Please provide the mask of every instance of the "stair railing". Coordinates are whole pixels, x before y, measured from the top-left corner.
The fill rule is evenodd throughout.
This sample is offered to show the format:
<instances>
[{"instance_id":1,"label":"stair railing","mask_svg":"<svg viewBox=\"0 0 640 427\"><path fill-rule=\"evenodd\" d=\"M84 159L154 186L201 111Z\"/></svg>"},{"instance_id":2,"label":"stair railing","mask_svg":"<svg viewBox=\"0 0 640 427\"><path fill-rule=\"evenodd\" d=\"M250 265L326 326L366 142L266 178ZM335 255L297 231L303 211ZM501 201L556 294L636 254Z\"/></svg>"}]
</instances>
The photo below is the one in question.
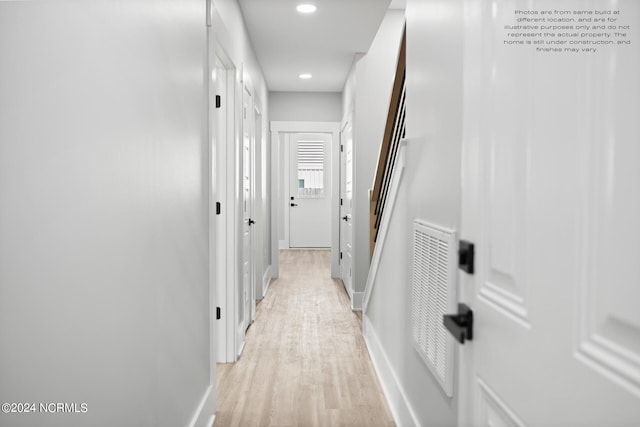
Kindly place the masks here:
<instances>
[{"instance_id":1,"label":"stair railing","mask_svg":"<svg viewBox=\"0 0 640 427\"><path fill-rule=\"evenodd\" d=\"M405 137L405 104L406 90L405 80L406 58L406 33L404 30L402 39L390 101L386 124L378 160L374 184L370 199L370 253L373 254L380 226L381 220L388 194L393 168L400 144L400 140Z\"/></svg>"}]
</instances>

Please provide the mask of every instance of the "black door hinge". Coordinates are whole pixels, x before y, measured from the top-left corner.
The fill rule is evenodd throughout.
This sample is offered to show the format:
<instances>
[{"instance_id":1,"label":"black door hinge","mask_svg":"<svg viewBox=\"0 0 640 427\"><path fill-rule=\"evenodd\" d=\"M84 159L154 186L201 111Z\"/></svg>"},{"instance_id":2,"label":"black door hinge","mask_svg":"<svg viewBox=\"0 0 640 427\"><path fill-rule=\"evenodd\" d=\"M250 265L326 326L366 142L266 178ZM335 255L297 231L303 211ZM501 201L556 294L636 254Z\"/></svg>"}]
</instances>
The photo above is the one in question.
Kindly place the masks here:
<instances>
[{"instance_id":1,"label":"black door hinge","mask_svg":"<svg viewBox=\"0 0 640 427\"><path fill-rule=\"evenodd\" d=\"M341 144L340 147L340 151L343 152L344 147L345 146Z\"/></svg>"},{"instance_id":2,"label":"black door hinge","mask_svg":"<svg viewBox=\"0 0 640 427\"><path fill-rule=\"evenodd\" d=\"M220 108L221 106L221 97L220 95L216 95L215 98L215 106L216 108Z\"/></svg>"},{"instance_id":3,"label":"black door hinge","mask_svg":"<svg viewBox=\"0 0 640 427\"><path fill-rule=\"evenodd\" d=\"M216 215L220 215L221 213L221 204L220 202L216 202Z\"/></svg>"},{"instance_id":4,"label":"black door hinge","mask_svg":"<svg viewBox=\"0 0 640 427\"><path fill-rule=\"evenodd\" d=\"M216 318L217 320L221 319L221 309L220 307L216 307Z\"/></svg>"},{"instance_id":5,"label":"black door hinge","mask_svg":"<svg viewBox=\"0 0 640 427\"><path fill-rule=\"evenodd\" d=\"M459 244L458 255L458 260L459 268L468 273L469 274L474 274L474 244L468 241L460 240Z\"/></svg>"},{"instance_id":6,"label":"black door hinge","mask_svg":"<svg viewBox=\"0 0 640 427\"><path fill-rule=\"evenodd\" d=\"M341 207L343 204L343 200L344 199L340 198L340 203Z\"/></svg>"},{"instance_id":7,"label":"black door hinge","mask_svg":"<svg viewBox=\"0 0 640 427\"><path fill-rule=\"evenodd\" d=\"M343 253L341 251L340 253L340 259L344 258L343 257Z\"/></svg>"}]
</instances>

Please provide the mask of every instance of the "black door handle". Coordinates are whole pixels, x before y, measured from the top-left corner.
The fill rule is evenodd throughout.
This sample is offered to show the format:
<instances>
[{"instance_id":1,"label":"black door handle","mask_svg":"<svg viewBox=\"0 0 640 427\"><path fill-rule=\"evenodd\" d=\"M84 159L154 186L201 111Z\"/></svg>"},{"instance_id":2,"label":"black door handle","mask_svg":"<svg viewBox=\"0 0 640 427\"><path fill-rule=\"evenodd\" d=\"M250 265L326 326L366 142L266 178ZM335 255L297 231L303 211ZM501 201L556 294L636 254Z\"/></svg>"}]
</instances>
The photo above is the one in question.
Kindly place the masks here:
<instances>
[{"instance_id":1,"label":"black door handle","mask_svg":"<svg viewBox=\"0 0 640 427\"><path fill-rule=\"evenodd\" d=\"M345 215L345 216L341 218L346 222L348 222L348 216Z\"/></svg>"},{"instance_id":2,"label":"black door handle","mask_svg":"<svg viewBox=\"0 0 640 427\"><path fill-rule=\"evenodd\" d=\"M464 344L465 340L473 340L473 312L466 304L460 303L458 305L458 313L456 314L443 315L443 323L447 330L453 335L456 340L462 344Z\"/></svg>"},{"instance_id":3,"label":"black door handle","mask_svg":"<svg viewBox=\"0 0 640 427\"><path fill-rule=\"evenodd\" d=\"M248 224L250 227L251 225L256 223L256 221L255 221L250 218L249 217Z\"/></svg>"},{"instance_id":4,"label":"black door handle","mask_svg":"<svg viewBox=\"0 0 640 427\"><path fill-rule=\"evenodd\" d=\"M292 203L289 205L293 207L298 206L298 204L294 203Z\"/></svg>"}]
</instances>

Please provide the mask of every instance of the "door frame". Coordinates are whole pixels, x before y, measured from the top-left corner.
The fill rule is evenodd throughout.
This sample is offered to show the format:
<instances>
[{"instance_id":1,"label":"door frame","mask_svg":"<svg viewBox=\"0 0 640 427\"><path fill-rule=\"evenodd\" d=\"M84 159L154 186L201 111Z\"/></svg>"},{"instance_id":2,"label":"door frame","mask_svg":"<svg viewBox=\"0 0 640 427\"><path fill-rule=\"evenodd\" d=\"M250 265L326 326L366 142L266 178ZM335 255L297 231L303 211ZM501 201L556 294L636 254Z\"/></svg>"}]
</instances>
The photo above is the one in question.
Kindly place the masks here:
<instances>
[{"instance_id":1,"label":"door frame","mask_svg":"<svg viewBox=\"0 0 640 427\"><path fill-rule=\"evenodd\" d=\"M271 137L271 188L272 199L271 212L271 242L273 254L278 254L279 249L279 234L278 229L279 221L284 220L283 215L279 215L279 210L287 195L281 193L279 186L280 178L279 174L282 168L289 165L280 165L280 152L285 149L281 145L280 136L295 133L318 133L331 134L332 138L331 173L331 184L332 188L331 201L331 277L339 279L339 191L335 191L339 186L339 156L340 134L340 122L305 122L271 121L270 125ZM279 274L279 260L275 255L272 260L272 277L277 278ZM286 157L285 162L289 159L285 152Z\"/></svg>"},{"instance_id":2,"label":"door frame","mask_svg":"<svg viewBox=\"0 0 640 427\"><path fill-rule=\"evenodd\" d=\"M216 286L217 306L221 311L221 318L216 320L217 340L217 347L214 361L221 363L231 363L237 361L236 328L238 288L241 275L240 254L241 219L242 213L240 209L240 180L241 169L238 164L240 152L239 142L242 123L241 117L242 103L238 101L242 95L242 67L238 68L229 55L223 43L226 36L224 26L220 25L221 19L214 7L212 14L214 33L212 42L214 47L214 62L217 57L224 67L226 74L226 98L221 100L221 107L215 111L225 112L225 123L226 133L216 145L217 195L215 202L221 202L220 214L216 215L218 232L215 239L217 252L216 263ZM213 70L209 70L208 80L213 78Z\"/></svg>"},{"instance_id":3,"label":"door frame","mask_svg":"<svg viewBox=\"0 0 640 427\"><path fill-rule=\"evenodd\" d=\"M227 147L231 147L234 139L234 131L233 116L235 99L233 87L234 85L235 67L220 45L216 45L214 60L219 60L224 70L226 84L224 94L213 94L222 96L220 108L215 110L217 123L216 136L217 136L215 158L217 191L215 203L221 203L220 214L216 214L217 226L215 241L217 250L216 267L216 285L217 305L221 310L221 318L217 319L216 328L218 333L217 342L216 361L222 363L233 361L232 352L228 352L228 348L233 348L233 342L230 338L232 329L232 311L228 308L233 306L233 257L228 257L227 252L232 250L233 241L228 230L233 224L232 205L228 203L229 199L227 194L232 185L229 181L234 182L231 178L232 169L227 167L228 160L232 155ZM219 70L216 66L216 79L219 78ZM222 128L225 135L218 134Z\"/></svg>"}]
</instances>

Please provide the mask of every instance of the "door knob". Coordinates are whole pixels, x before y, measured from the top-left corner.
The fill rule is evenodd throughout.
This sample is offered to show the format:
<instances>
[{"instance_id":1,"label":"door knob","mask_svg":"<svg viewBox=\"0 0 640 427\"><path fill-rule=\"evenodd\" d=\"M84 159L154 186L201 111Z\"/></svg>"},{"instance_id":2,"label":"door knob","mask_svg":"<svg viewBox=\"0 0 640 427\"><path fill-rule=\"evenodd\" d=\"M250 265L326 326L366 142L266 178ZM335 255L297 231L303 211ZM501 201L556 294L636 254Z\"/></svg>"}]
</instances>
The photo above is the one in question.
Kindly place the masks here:
<instances>
[{"instance_id":1,"label":"door knob","mask_svg":"<svg viewBox=\"0 0 640 427\"><path fill-rule=\"evenodd\" d=\"M346 222L348 221L348 216L345 215L345 216L341 218Z\"/></svg>"},{"instance_id":2,"label":"door knob","mask_svg":"<svg viewBox=\"0 0 640 427\"><path fill-rule=\"evenodd\" d=\"M250 218L249 217L248 224L250 227L251 225L256 223L256 221L255 221Z\"/></svg>"},{"instance_id":3,"label":"door knob","mask_svg":"<svg viewBox=\"0 0 640 427\"><path fill-rule=\"evenodd\" d=\"M289 205L293 207L298 206L298 204L294 203L292 203Z\"/></svg>"},{"instance_id":4,"label":"door knob","mask_svg":"<svg viewBox=\"0 0 640 427\"><path fill-rule=\"evenodd\" d=\"M464 344L465 340L473 340L473 312L465 303L458 303L458 314L453 314L443 315L443 323L447 330L453 335L456 340L462 344Z\"/></svg>"}]
</instances>

